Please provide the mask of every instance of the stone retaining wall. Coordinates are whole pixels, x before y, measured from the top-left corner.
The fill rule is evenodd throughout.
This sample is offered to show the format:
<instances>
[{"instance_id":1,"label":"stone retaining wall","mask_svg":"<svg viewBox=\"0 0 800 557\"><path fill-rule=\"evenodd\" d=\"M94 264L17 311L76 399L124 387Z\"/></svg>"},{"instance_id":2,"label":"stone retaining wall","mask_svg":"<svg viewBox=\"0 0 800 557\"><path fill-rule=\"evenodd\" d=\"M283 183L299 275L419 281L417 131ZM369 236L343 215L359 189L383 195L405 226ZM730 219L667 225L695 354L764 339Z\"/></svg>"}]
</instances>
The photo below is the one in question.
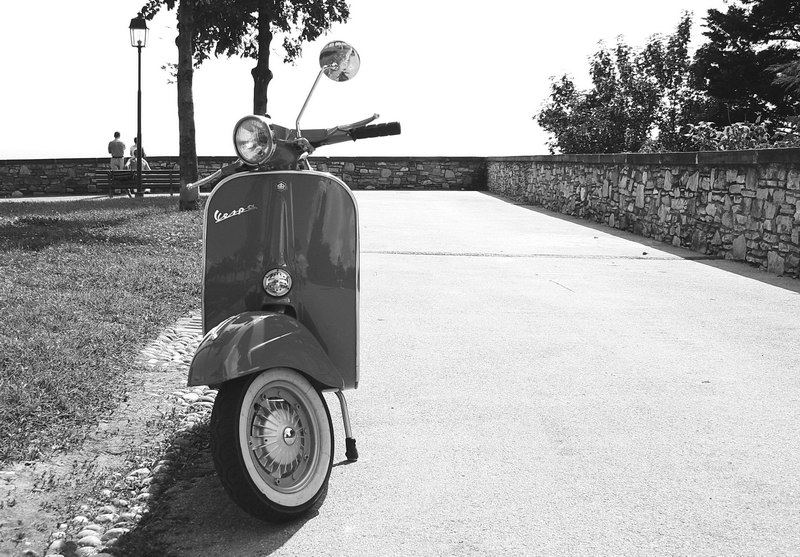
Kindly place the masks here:
<instances>
[{"instance_id":1,"label":"stone retaining wall","mask_svg":"<svg viewBox=\"0 0 800 557\"><path fill-rule=\"evenodd\" d=\"M311 162L315 169L330 172L342 179L353 189L459 189L476 190L485 188L485 159L480 157L312 157ZM108 169L109 158L82 158L78 159L36 159L0 160L0 197L19 196L32 196L97 193L95 178L96 171ZM211 173L224 165L234 161L236 157L198 157L200 177ZM177 157L155 157L147 159L152 168L178 168Z\"/></svg>"},{"instance_id":2,"label":"stone retaining wall","mask_svg":"<svg viewBox=\"0 0 800 557\"><path fill-rule=\"evenodd\" d=\"M564 155L521 157L500 157L487 159L487 188L517 201L541 206L554 211L580 217L703 253L735 260L744 260L775 273L797 276L800 271L800 149L770 149L763 150L693 153L597 155Z\"/></svg>"},{"instance_id":3,"label":"stone retaining wall","mask_svg":"<svg viewBox=\"0 0 800 557\"><path fill-rule=\"evenodd\" d=\"M797 276L800 272L800 149L772 149L764 150L690 153L501 157L312 157L314 168L339 176L354 189L489 189L517 201L596 221L711 255L750 262L775 273ZM96 170L107 168L108 158L73 159L0 160L0 198L15 195L52 195L96 193L93 179ZM234 157L199 157L200 175L205 175L232 161ZM177 168L177 157L155 157L149 160L153 168Z\"/></svg>"}]
</instances>

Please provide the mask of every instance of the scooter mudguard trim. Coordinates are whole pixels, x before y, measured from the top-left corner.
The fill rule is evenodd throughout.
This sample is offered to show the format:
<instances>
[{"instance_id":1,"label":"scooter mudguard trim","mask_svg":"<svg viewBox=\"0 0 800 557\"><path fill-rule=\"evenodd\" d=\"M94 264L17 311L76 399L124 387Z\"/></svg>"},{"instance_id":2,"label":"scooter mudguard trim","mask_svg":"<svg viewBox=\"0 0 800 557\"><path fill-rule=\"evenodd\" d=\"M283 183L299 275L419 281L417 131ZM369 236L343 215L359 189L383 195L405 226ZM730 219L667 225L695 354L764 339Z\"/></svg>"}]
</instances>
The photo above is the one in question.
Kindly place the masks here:
<instances>
[{"instance_id":1,"label":"scooter mudguard trim","mask_svg":"<svg viewBox=\"0 0 800 557\"><path fill-rule=\"evenodd\" d=\"M214 385L275 367L288 367L298 370L325 388L345 389L345 382L341 373L331 361L317 340L306 327L289 315L270 312L244 312L226 320L207 333L196 352L189 369L188 386Z\"/></svg>"}]
</instances>

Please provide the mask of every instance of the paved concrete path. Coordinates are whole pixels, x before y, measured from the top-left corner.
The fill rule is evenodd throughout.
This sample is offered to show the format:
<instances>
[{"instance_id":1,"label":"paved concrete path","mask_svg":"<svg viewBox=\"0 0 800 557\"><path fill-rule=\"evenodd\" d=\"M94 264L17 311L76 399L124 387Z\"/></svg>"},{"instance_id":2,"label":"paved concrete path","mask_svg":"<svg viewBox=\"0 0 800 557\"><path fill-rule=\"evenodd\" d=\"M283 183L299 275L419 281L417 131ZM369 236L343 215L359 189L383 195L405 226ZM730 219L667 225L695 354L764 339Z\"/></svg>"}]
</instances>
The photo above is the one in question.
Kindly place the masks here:
<instances>
[{"instance_id":1,"label":"paved concrete path","mask_svg":"<svg viewBox=\"0 0 800 557\"><path fill-rule=\"evenodd\" d=\"M362 386L348 397L362 459L358 463L334 467L327 500L318 514L301 523L277 527L252 521L229 503L213 475L201 479L190 496L194 510L175 542L178 552L235 555L290 554L345 554L394 555L431 554L767 554L800 552L800 281L774 277L738 263L696 260L697 254L558 215L519 206L476 192L357 192L362 228ZM337 438L335 462L343 460L343 435L335 398L329 397Z\"/></svg>"}]
</instances>

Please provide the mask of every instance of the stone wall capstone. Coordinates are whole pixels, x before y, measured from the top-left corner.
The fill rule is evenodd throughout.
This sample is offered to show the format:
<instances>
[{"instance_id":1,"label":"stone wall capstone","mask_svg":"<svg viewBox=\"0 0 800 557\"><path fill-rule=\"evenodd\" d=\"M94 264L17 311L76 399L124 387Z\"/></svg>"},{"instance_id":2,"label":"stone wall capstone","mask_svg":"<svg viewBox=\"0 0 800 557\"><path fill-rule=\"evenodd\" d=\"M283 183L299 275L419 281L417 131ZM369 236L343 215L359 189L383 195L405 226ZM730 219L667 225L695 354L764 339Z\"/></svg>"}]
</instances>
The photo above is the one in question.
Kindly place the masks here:
<instances>
[{"instance_id":1,"label":"stone wall capstone","mask_svg":"<svg viewBox=\"0 0 800 557\"><path fill-rule=\"evenodd\" d=\"M487 159L487 187L516 201L583 218L714 256L749 262L773 273L797 276L800 271L800 149L768 149L762 150L717 152L599 155L564 155L521 157L497 157Z\"/></svg>"},{"instance_id":2,"label":"stone wall capstone","mask_svg":"<svg viewBox=\"0 0 800 557\"><path fill-rule=\"evenodd\" d=\"M481 157L311 157L310 162L316 170L330 172L344 181L353 189L455 189L476 190L485 189L485 159ZM61 195L103 193L98 191L96 173L109 170L109 158L75 158L71 159L26 159L0 160L0 197ZM224 165L234 161L235 157L198 156L198 166L200 177L210 174ZM152 169L178 169L178 157L153 157L147 159Z\"/></svg>"}]
</instances>

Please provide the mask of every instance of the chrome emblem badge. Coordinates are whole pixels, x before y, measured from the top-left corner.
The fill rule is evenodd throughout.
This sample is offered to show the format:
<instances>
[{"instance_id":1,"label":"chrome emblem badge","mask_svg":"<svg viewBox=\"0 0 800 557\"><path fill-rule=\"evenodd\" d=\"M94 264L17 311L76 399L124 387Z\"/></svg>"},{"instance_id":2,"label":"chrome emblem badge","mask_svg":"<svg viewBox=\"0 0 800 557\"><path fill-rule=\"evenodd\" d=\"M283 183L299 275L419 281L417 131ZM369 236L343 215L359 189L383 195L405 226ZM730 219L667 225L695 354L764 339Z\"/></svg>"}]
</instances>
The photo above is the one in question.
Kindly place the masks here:
<instances>
[{"instance_id":1,"label":"chrome emblem badge","mask_svg":"<svg viewBox=\"0 0 800 557\"><path fill-rule=\"evenodd\" d=\"M257 205L251 204L250 205L236 209L232 210L233 211L223 213L218 210L215 211L213 216L216 223L218 223L227 219L238 216L247 212L257 209Z\"/></svg>"},{"instance_id":2,"label":"chrome emblem badge","mask_svg":"<svg viewBox=\"0 0 800 557\"><path fill-rule=\"evenodd\" d=\"M278 191L285 191L287 187L286 183L281 181L277 183L276 187Z\"/></svg>"}]
</instances>

